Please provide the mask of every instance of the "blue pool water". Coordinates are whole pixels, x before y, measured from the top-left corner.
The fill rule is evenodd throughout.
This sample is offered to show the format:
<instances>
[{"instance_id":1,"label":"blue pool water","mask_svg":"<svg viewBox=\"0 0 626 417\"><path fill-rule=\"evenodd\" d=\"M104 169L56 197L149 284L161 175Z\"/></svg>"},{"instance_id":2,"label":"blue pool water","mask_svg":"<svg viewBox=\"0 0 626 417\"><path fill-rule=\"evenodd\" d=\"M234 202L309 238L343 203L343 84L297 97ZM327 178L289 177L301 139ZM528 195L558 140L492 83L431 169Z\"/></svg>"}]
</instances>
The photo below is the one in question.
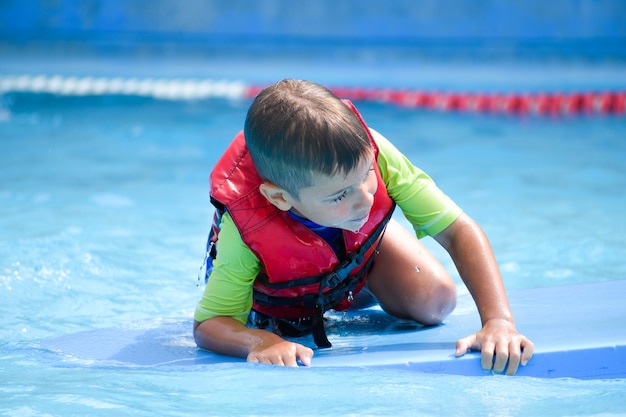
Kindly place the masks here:
<instances>
[{"instance_id":1,"label":"blue pool water","mask_svg":"<svg viewBox=\"0 0 626 417\"><path fill-rule=\"evenodd\" d=\"M483 378L419 374L395 370L284 369L255 365L213 367L174 371L66 361L61 364L39 345L42 340L89 329L124 325L147 318L189 317L203 291L197 277L212 211L209 204L207 178L213 164L241 125L249 102L244 100L164 101L134 97L61 97L27 94L5 94L0 104L0 397L0 416L248 415L357 416L380 415L413 416L466 415L523 416L626 415L626 379L590 381L493 376ZM482 225L490 237L509 289L626 279L626 245L623 215L626 211L626 118L601 116L546 118L433 113L373 104L358 105L369 124L387 136ZM452 262L431 242L427 242L455 277Z\"/></svg>"}]
</instances>

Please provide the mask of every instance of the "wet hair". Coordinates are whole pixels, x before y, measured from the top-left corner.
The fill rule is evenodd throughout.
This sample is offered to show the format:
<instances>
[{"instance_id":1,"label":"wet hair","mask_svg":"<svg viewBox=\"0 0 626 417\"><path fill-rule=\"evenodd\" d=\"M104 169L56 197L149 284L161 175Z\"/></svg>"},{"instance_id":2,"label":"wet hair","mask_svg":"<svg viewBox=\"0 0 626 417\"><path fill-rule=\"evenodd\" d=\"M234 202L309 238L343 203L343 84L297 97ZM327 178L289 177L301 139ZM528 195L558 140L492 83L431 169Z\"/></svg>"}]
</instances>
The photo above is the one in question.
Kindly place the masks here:
<instances>
[{"instance_id":1,"label":"wet hair","mask_svg":"<svg viewBox=\"0 0 626 417\"><path fill-rule=\"evenodd\" d=\"M313 172L330 176L338 174L346 175L356 168L362 160L370 154L371 146L367 132L356 115L341 100L325 87L309 81L285 79L270 86L261 91L250 106L245 120L244 133L246 143L258 173L264 181L268 181L287 191L295 198L299 198L299 189L312 185Z\"/></svg>"}]
</instances>

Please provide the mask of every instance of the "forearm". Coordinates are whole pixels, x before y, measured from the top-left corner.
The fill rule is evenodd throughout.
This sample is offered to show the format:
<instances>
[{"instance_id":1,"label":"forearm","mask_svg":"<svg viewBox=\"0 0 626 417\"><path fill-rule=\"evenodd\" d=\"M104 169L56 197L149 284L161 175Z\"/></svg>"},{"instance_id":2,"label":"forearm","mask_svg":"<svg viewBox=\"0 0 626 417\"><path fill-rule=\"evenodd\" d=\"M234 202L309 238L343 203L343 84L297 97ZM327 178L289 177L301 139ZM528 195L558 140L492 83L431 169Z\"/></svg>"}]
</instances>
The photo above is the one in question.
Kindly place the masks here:
<instances>
[{"instance_id":1,"label":"forearm","mask_svg":"<svg viewBox=\"0 0 626 417\"><path fill-rule=\"evenodd\" d=\"M497 373L505 371L509 375L515 374L519 364L524 365L532 358L534 346L530 340L517 332L500 273L490 243L481 228L467 215L463 214L449 227L434 237L447 249L453 259L461 277L475 300L482 322L481 330L457 341L456 356L461 356L469 350L481 350L481 366L487 371L492 370Z\"/></svg>"},{"instance_id":2,"label":"forearm","mask_svg":"<svg viewBox=\"0 0 626 417\"><path fill-rule=\"evenodd\" d=\"M500 319L514 322L498 266L491 246L486 236L480 227L468 216L463 214L445 231L437 235L436 239L447 249L453 260L462 279L476 302L483 325L488 321L494 319Z\"/></svg>"},{"instance_id":3,"label":"forearm","mask_svg":"<svg viewBox=\"0 0 626 417\"><path fill-rule=\"evenodd\" d=\"M196 321L194 323L194 337L197 344L201 348L225 355L246 358L254 348L282 341L283 339L272 333L264 330L248 328L238 321L230 317L215 317L200 323Z\"/></svg>"}]
</instances>

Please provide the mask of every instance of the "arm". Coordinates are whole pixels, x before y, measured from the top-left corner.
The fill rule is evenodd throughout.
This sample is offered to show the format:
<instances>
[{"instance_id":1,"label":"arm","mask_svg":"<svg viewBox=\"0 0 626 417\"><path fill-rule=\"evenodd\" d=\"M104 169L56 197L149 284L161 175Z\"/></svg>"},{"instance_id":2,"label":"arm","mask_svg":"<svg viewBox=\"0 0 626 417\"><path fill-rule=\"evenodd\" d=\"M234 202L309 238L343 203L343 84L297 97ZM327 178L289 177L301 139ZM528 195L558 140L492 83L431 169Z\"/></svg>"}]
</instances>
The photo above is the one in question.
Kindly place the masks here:
<instances>
[{"instance_id":1,"label":"arm","mask_svg":"<svg viewBox=\"0 0 626 417\"><path fill-rule=\"evenodd\" d=\"M246 358L251 362L296 366L298 358L304 365L309 365L313 354L312 350L302 345L289 342L270 332L264 330L249 328L245 325L252 306L252 295L254 280L261 268L258 259L243 242L236 227L227 212L222 217L217 245L217 257L213 262L213 268L202 298L196 308L194 326L194 337L198 346L221 354Z\"/></svg>"},{"instance_id":2,"label":"arm","mask_svg":"<svg viewBox=\"0 0 626 417\"><path fill-rule=\"evenodd\" d=\"M482 330L461 340L457 344L456 355L460 356L470 349L482 350L482 365L484 369L502 372L508 362L507 374L515 373L520 362L525 365L532 355L534 347L528 339L517 333L500 274L493 252L487 239L480 227L437 187L429 176L416 167L385 138L377 132L370 128L379 148L378 164L389 194L398 204L405 216L414 227L417 237L433 236L450 254L462 278L477 304L482 322Z\"/></svg>"},{"instance_id":3,"label":"arm","mask_svg":"<svg viewBox=\"0 0 626 417\"><path fill-rule=\"evenodd\" d=\"M264 330L249 328L231 317L216 317L200 322L194 321L194 337L199 347L218 353L231 356L244 357L250 362L256 362L288 366L297 366L298 359L306 366L310 365L313 353L311 349L300 344L287 341L273 333Z\"/></svg>"},{"instance_id":4,"label":"arm","mask_svg":"<svg viewBox=\"0 0 626 417\"><path fill-rule=\"evenodd\" d=\"M520 363L525 366L533 354L534 346L530 340L517 332L502 280L490 243L481 228L467 214L462 214L455 222L434 237L448 252L453 260L463 280L475 301L481 318L482 327L480 331L458 341L455 354L460 357L470 349L482 350L482 369L501 373L508 363L506 374L514 375Z\"/></svg>"}]
</instances>

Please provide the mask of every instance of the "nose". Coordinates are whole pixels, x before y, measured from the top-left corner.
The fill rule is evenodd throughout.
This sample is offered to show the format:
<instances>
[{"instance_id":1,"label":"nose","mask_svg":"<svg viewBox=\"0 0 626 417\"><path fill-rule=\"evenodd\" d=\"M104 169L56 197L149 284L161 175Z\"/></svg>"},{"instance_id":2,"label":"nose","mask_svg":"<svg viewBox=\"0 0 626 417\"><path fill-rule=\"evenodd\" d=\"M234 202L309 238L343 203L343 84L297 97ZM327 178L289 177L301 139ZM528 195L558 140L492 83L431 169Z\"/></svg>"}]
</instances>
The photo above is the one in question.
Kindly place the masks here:
<instances>
[{"instance_id":1,"label":"nose","mask_svg":"<svg viewBox=\"0 0 626 417\"><path fill-rule=\"evenodd\" d=\"M354 211L360 211L365 209L369 211L373 204L374 200L374 196L376 189L374 189L366 183L363 183L359 188L354 206Z\"/></svg>"}]
</instances>

